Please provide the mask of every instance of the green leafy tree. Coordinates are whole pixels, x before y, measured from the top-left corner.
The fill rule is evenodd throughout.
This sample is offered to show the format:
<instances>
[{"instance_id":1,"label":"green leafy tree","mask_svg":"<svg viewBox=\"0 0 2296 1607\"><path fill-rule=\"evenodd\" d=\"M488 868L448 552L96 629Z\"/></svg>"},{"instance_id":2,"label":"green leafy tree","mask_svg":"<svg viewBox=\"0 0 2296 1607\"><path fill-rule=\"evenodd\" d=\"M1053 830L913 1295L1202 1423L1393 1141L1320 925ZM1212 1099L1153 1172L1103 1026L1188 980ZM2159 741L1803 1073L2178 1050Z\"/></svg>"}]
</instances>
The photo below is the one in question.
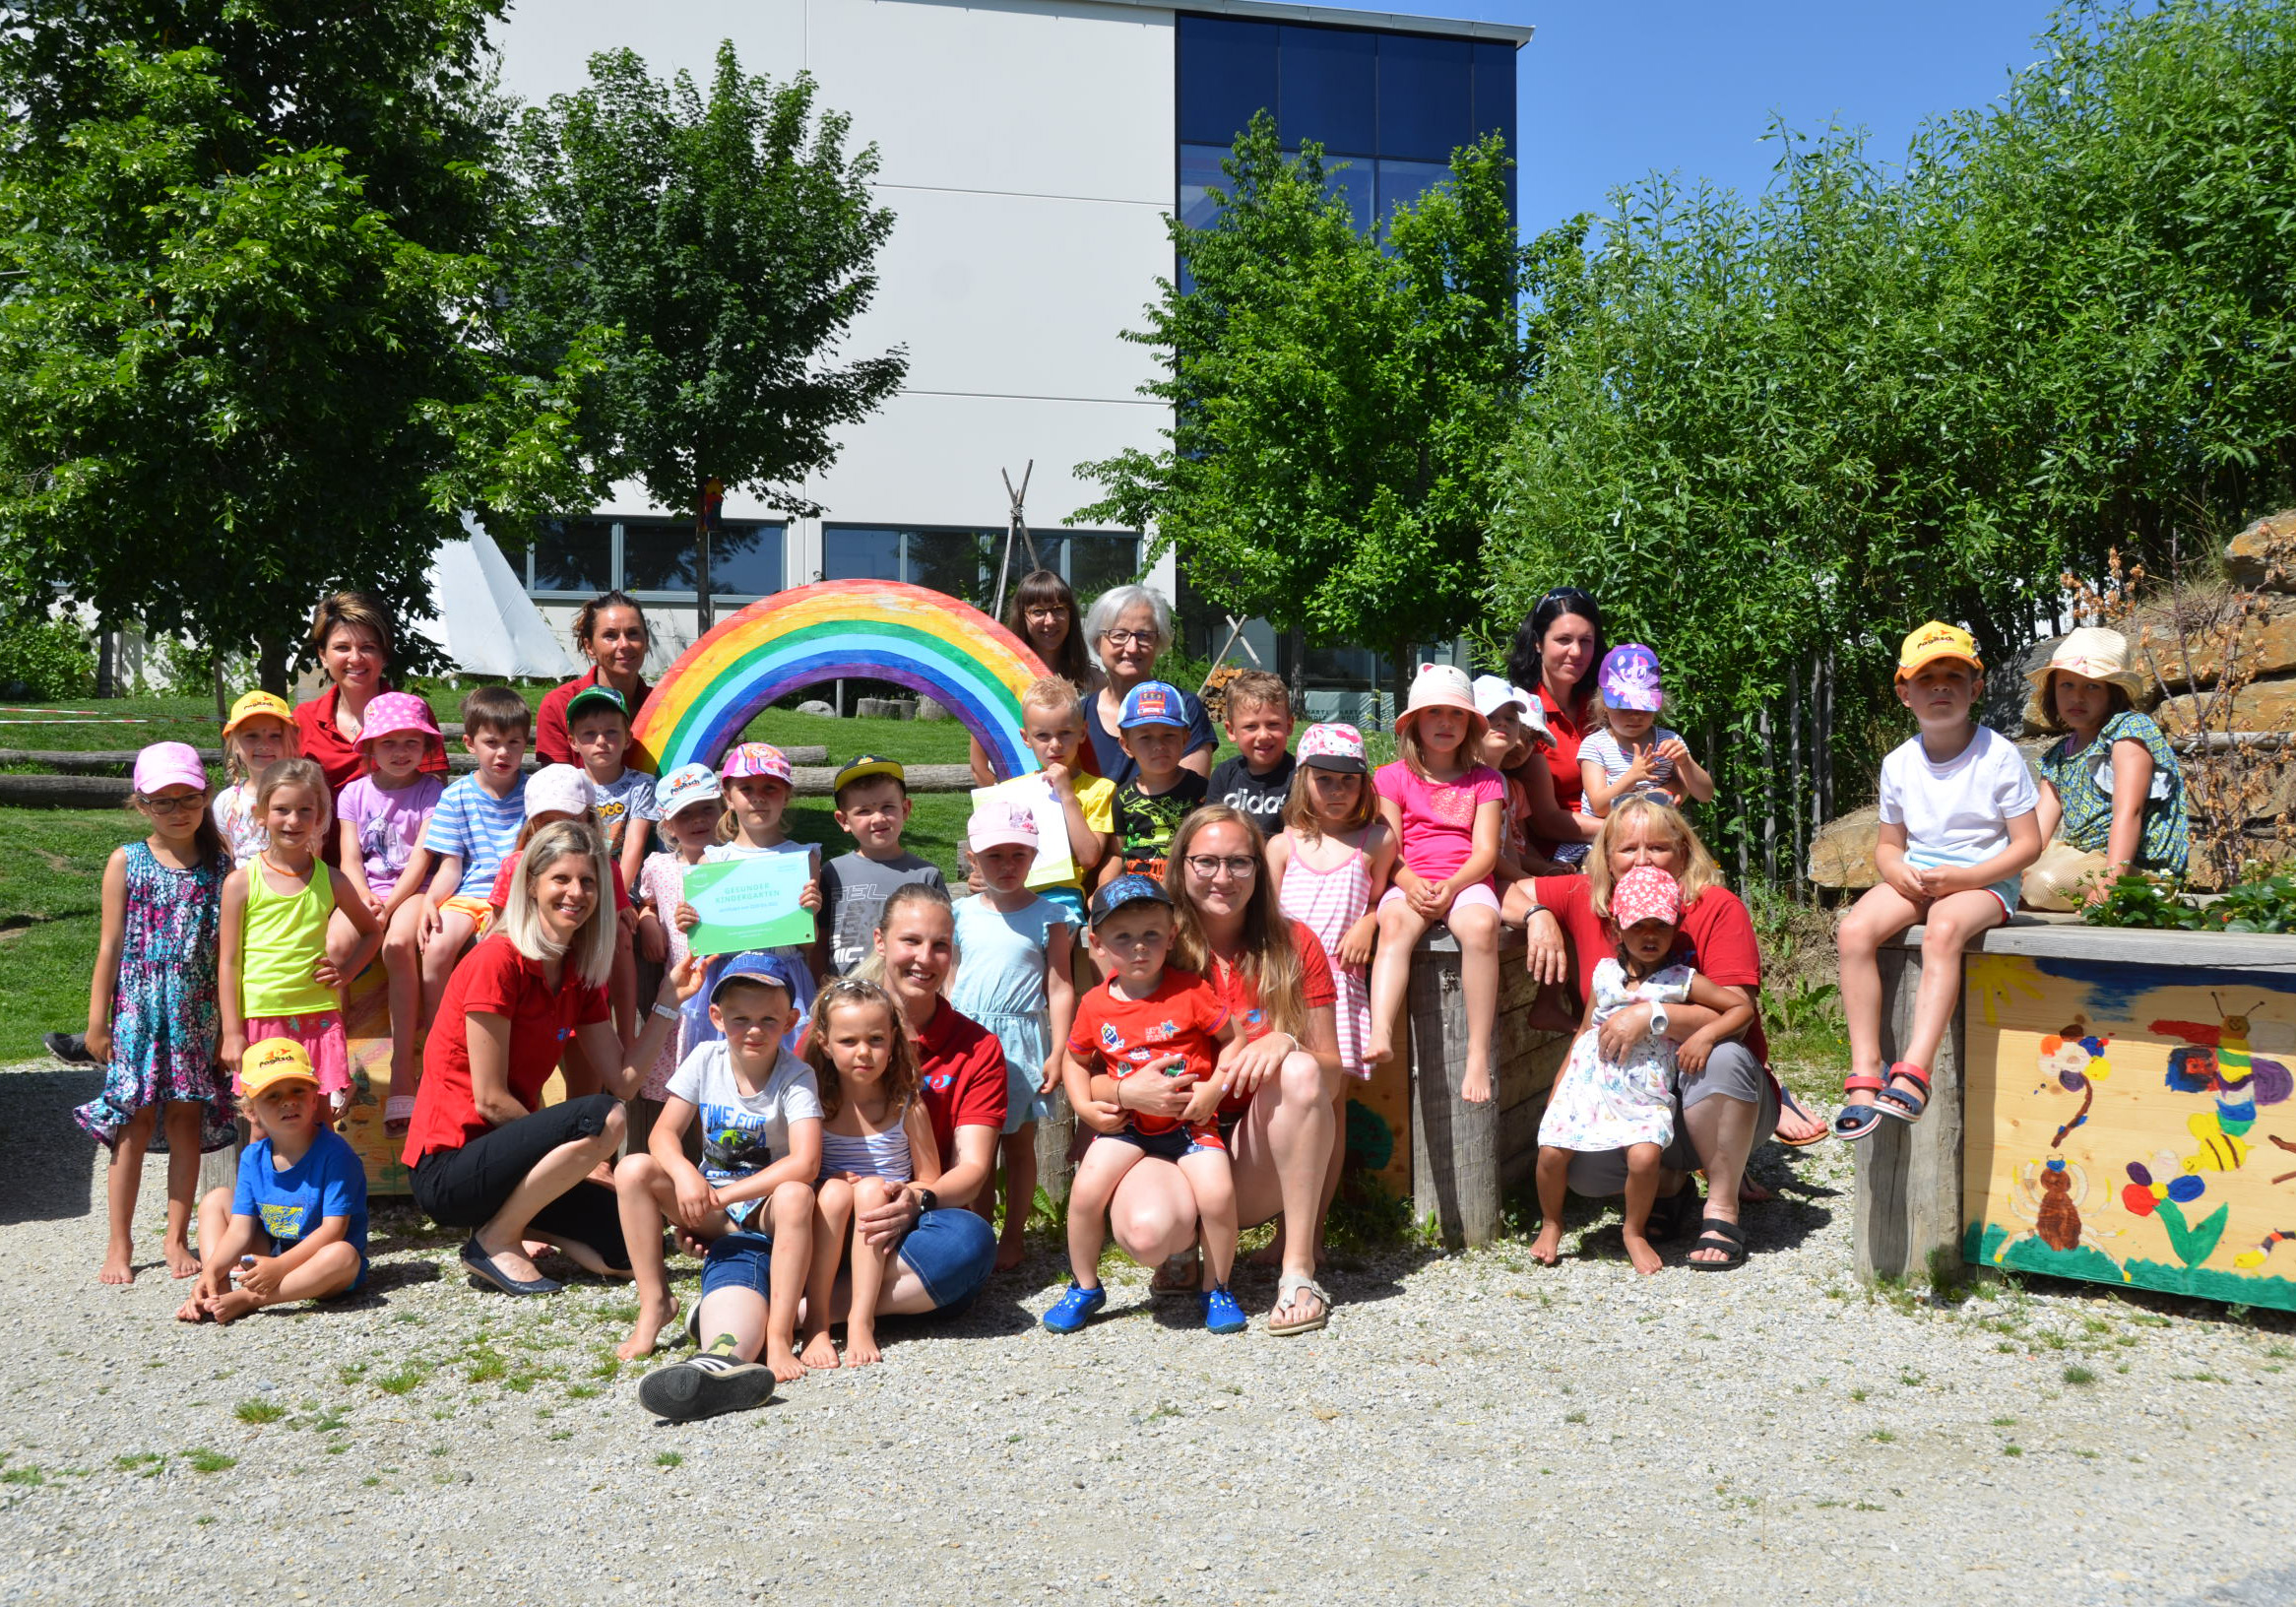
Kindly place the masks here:
<instances>
[{"instance_id":1,"label":"green leafy tree","mask_svg":"<svg viewBox=\"0 0 2296 1607\"><path fill-rule=\"evenodd\" d=\"M484 164L496 130L484 94L485 32L500 0L413 0L328 8L274 0L94 0L15 13L0 45L0 102L23 111L0 140L0 568L13 586L89 603L106 623L188 635L210 652L255 653L264 684L280 692L313 598L349 584L383 595L405 615L425 612L427 559L467 508L541 508L580 491L567 452L572 384L590 358L584 342L568 342L560 365L524 376L506 360L486 294L494 185Z\"/></svg>"},{"instance_id":2,"label":"green leafy tree","mask_svg":"<svg viewBox=\"0 0 2296 1607\"><path fill-rule=\"evenodd\" d=\"M688 74L661 84L628 49L593 56L590 87L525 112L515 134L525 239L507 289L520 344L547 366L596 325L620 336L587 390L580 440L597 487L634 478L660 507L700 515L710 482L751 489L770 505L800 516L820 511L796 482L836 461L839 428L864 418L898 387L907 370L904 348L840 365L827 358L875 294L874 258L893 227L893 214L873 204L874 146L848 157L849 117L815 108L816 84L803 73L785 85L741 72L731 41L721 45L707 99ZM711 590L705 533L697 582L706 629Z\"/></svg>"},{"instance_id":3,"label":"green leafy tree","mask_svg":"<svg viewBox=\"0 0 2296 1607\"><path fill-rule=\"evenodd\" d=\"M1168 225L1189 285L1167 281L1133 341L1157 349L1165 371L1142 390L1173 407L1166 447L1079 466L1106 493L1073 519L1154 528L1159 548L1175 547L1192 585L1217 606L1240 616L1260 615L1299 641L1371 644L1403 662L1409 643L1448 639L1476 616L1494 471L1537 348L1518 306L1552 240L1528 251L1517 245L1505 203L1503 147L1497 138L1455 153L1449 179L1371 230L1358 230L1314 145L1288 160L1264 112L1240 137L1224 166L1230 182L1210 226Z\"/></svg>"}]
</instances>

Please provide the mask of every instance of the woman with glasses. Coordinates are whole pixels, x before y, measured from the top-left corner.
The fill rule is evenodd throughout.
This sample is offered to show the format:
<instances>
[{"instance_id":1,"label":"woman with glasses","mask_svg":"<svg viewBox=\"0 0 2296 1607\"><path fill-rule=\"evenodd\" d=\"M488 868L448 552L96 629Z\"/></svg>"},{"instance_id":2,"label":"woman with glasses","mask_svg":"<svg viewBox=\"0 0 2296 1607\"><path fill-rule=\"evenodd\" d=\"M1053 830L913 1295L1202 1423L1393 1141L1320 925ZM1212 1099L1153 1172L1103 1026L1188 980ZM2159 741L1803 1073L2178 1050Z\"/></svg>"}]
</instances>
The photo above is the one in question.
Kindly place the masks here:
<instances>
[{"instance_id":1,"label":"woman with glasses","mask_svg":"<svg viewBox=\"0 0 2296 1607\"><path fill-rule=\"evenodd\" d=\"M1001 623L1035 652L1050 673L1075 685L1079 698L1089 701L1102 683L1102 673L1091 661L1074 595L1067 582L1053 571L1038 568L1022 578L1013 593ZM989 786L1000 778L982 744L975 739L970 749L971 770L978 785Z\"/></svg>"},{"instance_id":2,"label":"woman with glasses","mask_svg":"<svg viewBox=\"0 0 2296 1607\"><path fill-rule=\"evenodd\" d=\"M1324 1176L1331 1159L1334 1100L1342 1084L1334 1015L1336 992L1328 959L1312 932L1279 913L1259 832L1241 811L1210 804L1186 816L1174 839L1165 880L1178 908L1175 961L1206 978L1245 1026L1245 1037L1222 1056L1216 1072L1227 1088L1217 1116L1231 1155L1240 1226L1250 1227L1282 1216L1295 1230L1282 1240L1280 1278L1267 1331L1280 1336L1322 1328L1332 1300L1316 1280ZM1194 1260L1197 1229L1194 1199L1177 1165L1150 1157L1136 1163L1116 1189L1109 1212L1110 1231L1121 1248L1144 1265L1161 1265L1151 1287L1158 1294L1192 1294L1199 1282ZM1184 1079L1131 1077L1104 1086L1112 1100L1076 1100L1078 1119L1103 1133L1117 1130L1128 1112L1177 1117L1193 1093Z\"/></svg>"},{"instance_id":3,"label":"woman with glasses","mask_svg":"<svg viewBox=\"0 0 2296 1607\"><path fill-rule=\"evenodd\" d=\"M1549 592L1521 623L1512 642L1507 668L1511 683L1534 696L1551 741L1540 764L1537 756L1510 774L1525 786L1529 806L1528 826L1536 852L1567 865L1580 864L1602 820L1577 811L1582 789L1579 746L1593 725L1596 672L1606 650L1600 606L1584 591L1564 586Z\"/></svg>"},{"instance_id":4,"label":"woman with glasses","mask_svg":"<svg viewBox=\"0 0 2296 1607\"><path fill-rule=\"evenodd\" d=\"M1119 785L1130 778L1135 766L1118 741L1117 731L1125 696L1138 684L1153 677L1153 665L1175 638L1170 602L1150 588L1129 584L1106 592L1095 601L1086 618L1085 635L1106 675L1097 695L1083 699L1087 729L1099 774ZM1180 766L1208 779L1218 739L1199 697L1181 688L1181 712L1188 721L1186 744Z\"/></svg>"}]
</instances>

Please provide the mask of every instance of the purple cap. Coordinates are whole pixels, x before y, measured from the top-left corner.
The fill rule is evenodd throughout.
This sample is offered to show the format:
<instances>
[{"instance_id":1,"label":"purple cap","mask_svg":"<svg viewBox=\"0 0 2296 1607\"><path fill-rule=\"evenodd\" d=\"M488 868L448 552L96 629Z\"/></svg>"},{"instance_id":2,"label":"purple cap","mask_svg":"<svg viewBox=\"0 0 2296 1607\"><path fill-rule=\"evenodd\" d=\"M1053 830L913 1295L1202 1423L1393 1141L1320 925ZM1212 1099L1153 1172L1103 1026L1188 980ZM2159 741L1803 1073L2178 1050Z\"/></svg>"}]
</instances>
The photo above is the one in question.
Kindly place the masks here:
<instances>
[{"instance_id":1,"label":"purple cap","mask_svg":"<svg viewBox=\"0 0 2296 1607\"><path fill-rule=\"evenodd\" d=\"M745 742L731 750L721 762L719 773L723 781L765 777L792 786L794 779L790 761L778 747L766 742Z\"/></svg>"},{"instance_id":2,"label":"purple cap","mask_svg":"<svg viewBox=\"0 0 2296 1607\"><path fill-rule=\"evenodd\" d=\"M1602 662L1599 682L1602 695L1608 707L1626 711L1658 713L1663 706L1659 662L1654 650L1640 643L1626 643L1611 649Z\"/></svg>"},{"instance_id":3,"label":"purple cap","mask_svg":"<svg viewBox=\"0 0 2296 1607\"><path fill-rule=\"evenodd\" d=\"M139 753L134 767L133 789L136 794L147 798L169 786L187 786L205 791L210 783L198 751L185 742L164 741L145 747Z\"/></svg>"}]
</instances>

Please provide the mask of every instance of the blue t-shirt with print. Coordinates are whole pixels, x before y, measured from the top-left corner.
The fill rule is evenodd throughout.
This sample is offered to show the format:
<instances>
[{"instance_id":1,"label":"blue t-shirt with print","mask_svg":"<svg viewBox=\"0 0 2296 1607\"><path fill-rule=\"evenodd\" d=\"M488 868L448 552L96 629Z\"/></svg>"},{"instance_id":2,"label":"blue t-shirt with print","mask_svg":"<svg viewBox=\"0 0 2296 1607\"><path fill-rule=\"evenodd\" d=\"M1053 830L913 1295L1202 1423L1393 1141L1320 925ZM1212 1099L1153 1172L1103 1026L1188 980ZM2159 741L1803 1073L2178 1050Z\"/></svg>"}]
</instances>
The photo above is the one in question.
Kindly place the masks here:
<instances>
[{"instance_id":1,"label":"blue t-shirt with print","mask_svg":"<svg viewBox=\"0 0 2296 1607\"><path fill-rule=\"evenodd\" d=\"M242 1152L232 1209L234 1215L252 1216L272 1241L276 1253L283 1253L332 1215L347 1218L346 1240L359 1253L363 1282L367 1254L368 1215L365 1171L357 1155L340 1134L323 1128L298 1162L283 1171L275 1166L271 1139L261 1137Z\"/></svg>"}]
</instances>

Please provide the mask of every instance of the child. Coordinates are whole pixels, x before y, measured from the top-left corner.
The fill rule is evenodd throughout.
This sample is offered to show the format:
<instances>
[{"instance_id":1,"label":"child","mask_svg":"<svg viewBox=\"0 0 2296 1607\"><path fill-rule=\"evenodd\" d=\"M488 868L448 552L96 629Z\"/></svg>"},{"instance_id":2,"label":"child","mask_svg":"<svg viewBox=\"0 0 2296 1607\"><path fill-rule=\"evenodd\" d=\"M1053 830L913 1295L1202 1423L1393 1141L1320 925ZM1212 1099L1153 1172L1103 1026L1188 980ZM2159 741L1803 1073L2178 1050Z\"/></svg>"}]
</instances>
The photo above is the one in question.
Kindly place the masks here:
<instances>
[{"instance_id":1,"label":"child","mask_svg":"<svg viewBox=\"0 0 2296 1607\"><path fill-rule=\"evenodd\" d=\"M673 917L682 900L682 879L686 868L701 863L704 852L714 842L717 823L724 807L721 785L714 769L694 762L673 769L662 777L656 793L664 850L648 856L637 885L639 908L636 947L649 964L673 966L687 959L687 936ZM636 1149L648 1148L651 1125L661 1114L670 1078L689 1049L682 1018L678 1029L641 1084L631 1110L631 1142Z\"/></svg>"},{"instance_id":2,"label":"child","mask_svg":"<svg viewBox=\"0 0 2296 1607\"><path fill-rule=\"evenodd\" d=\"M464 699L462 743L478 760L477 769L448 783L422 836L422 847L436 858L436 872L420 903L423 992L419 1026L427 1030L459 956L487 918L486 894L525 823L523 761L533 718L522 695L505 686L481 685Z\"/></svg>"},{"instance_id":3,"label":"child","mask_svg":"<svg viewBox=\"0 0 2296 1607\"><path fill-rule=\"evenodd\" d=\"M1164 876L1168 850L1181 819L1207 797L1206 779L1180 767L1188 739L1189 723L1179 691L1167 683L1150 680L1136 685L1123 701L1119 719L1118 742L1137 768L1116 791L1113 817L1117 850L1102 864L1103 886L1121 875L1141 875L1160 879Z\"/></svg>"},{"instance_id":4,"label":"child","mask_svg":"<svg viewBox=\"0 0 2296 1607\"><path fill-rule=\"evenodd\" d=\"M2009 919L2018 895L2020 874L2041 852L2037 791L2019 752L2006 738L1972 722L1971 709L1983 690L1983 668L1972 637L1956 626L1932 620L1905 637L1895 677L1897 698L1913 713L1920 734L1885 756L1881 770L1877 865L1882 881L1860 897L1839 928L1840 992L1852 1054L1845 1108L1834 1118L1835 1136L1853 1141L1870 1135L1883 1117L1916 1122L1927 1105L1930 1065L1949 1024L1961 983L1961 952L1970 937ZM1922 976L1904 1058L1882 1068L1879 949L1881 943L1918 922L1924 926Z\"/></svg>"},{"instance_id":5,"label":"child","mask_svg":"<svg viewBox=\"0 0 2296 1607\"><path fill-rule=\"evenodd\" d=\"M968 822L967 842L985 884L983 893L954 903L955 937L963 961L948 998L957 1011L993 1034L1003 1048L1007 1072L1007 1108L1000 1147L1005 1179L1005 1216L995 1263L1000 1270L1018 1265L1024 1253L1024 1232L1036 1195L1036 1124L1049 1113L1042 1097L1055 1086L1061 1070L1056 1047L1066 1039L1076 1004L1071 960L1074 928L1064 907L1030 892L1025 884L1039 849L1040 831L1030 809L993 803L975 811ZM992 1193L985 1188L975 1196L975 1208L992 1220Z\"/></svg>"},{"instance_id":6,"label":"child","mask_svg":"<svg viewBox=\"0 0 2296 1607\"><path fill-rule=\"evenodd\" d=\"M700 1240L723 1241L728 1234L762 1240L771 1263L764 1288L754 1282L753 1244L705 1256L701 1299L706 1307L722 1287L766 1299L764 1312L714 1310L706 1319L710 1333L735 1332L736 1352L756 1357L761 1325L765 1364L779 1382L803 1377L795 1352L796 1326L811 1250L814 1177L819 1167L822 1108L813 1070L780 1044L793 1016L797 989L786 959L753 952L732 958L710 991L707 1007L721 1037L700 1047L678 1066L645 1150L628 1153L615 1170L615 1192L640 1303L636 1324L616 1352L624 1361L649 1354L677 1308L669 1290L662 1247L666 1218ZM684 1154L682 1135L698 1114L703 1147L698 1169Z\"/></svg>"},{"instance_id":7,"label":"child","mask_svg":"<svg viewBox=\"0 0 2296 1607\"><path fill-rule=\"evenodd\" d=\"M2088 903L2102 902L2113 881L2133 868L2182 876L2189 861L2189 826L2180 765L2156 723L2133 707L2143 681L2128 665L2128 642L2118 631L2084 626L2062 639L2045 667L2029 675L2035 689L2025 711L2029 726L2068 734L2039 758L2038 827L2045 842L2059 838L2070 849L2102 855L2106 864L2083 894Z\"/></svg>"},{"instance_id":8,"label":"child","mask_svg":"<svg viewBox=\"0 0 2296 1607\"><path fill-rule=\"evenodd\" d=\"M1280 676L1257 670L1244 672L1229 682L1225 692L1225 731L1239 752L1213 769L1207 785L1207 798L1239 809L1265 837L1276 828L1290 793L1296 763L1288 750L1294 724L1287 686Z\"/></svg>"},{"instance_id":9,"label":"child","mask_svg":"<svg viewBox=\"0 0 2296 1607\"><path fill-rule=\"evenodd\" d=\"M348 784L337 802L342 820L339 861L351 882L385 933L383 947L392 1032L391 1090L384 1107L384 1131L403 1136L412 1119L422 1064L415 1045L421 1006L421 889L429 868L429 854L418 846L446 782L418 769L429 746L440 735L426 703L417 696L396 692L377 695L367 707L358 742L367 759L368 771Z\"/></svg>"},{"instance_id":10,"label":"child","mask_svg":"<svg viewBox=\"0 0 2296 1607\"><path fill-rule=\"evenodd\" d=\"M522 794L526 818L511 852L505 856L486 898L487 912L478 929L482 936L507 904L517 864L526 846L542 830L560 821L578 821L591 827L604 845L606 836L598 815L596 787L582 770L572 765L548 765L527 780ZM637 918L620 864L608 854L607 862L616 920L614 956L608 982L609 1006L617 1034L625 1047L635 1042L641 1026L637 1019L634 940Z\"/></svg>"},{"instance_id":11,"label":"child","mask_svg":"<svg viewBox=\"0 0 2296 1607\"><path fill-rule=\"evenodd\" d=\"M575 762L587 774L595 790L597 816L625 885L634 885L642 868L653 824L660 819L653 777L623 763L630 740L628 709L620 692L603 682L576 692L566 703L564 712Z\"/></svg>"},{"instance_id":12,"label":"child","mask_svg":"<svg viewBox=\"0 0 2296 1607\"><path fill-rule=\"evenodd\" d=\"M790 840L783 821L792 792L792 770L786 755L770 743L741 743L726 755L719 772L726 808L716 827L716 841L702 853L703 864L764 855L805 855L813 872L800 896L800 907L817 914L823 905L814 848ZM797 987L797 1015L783 1042L794 1051L800 1050L815 982L806 962L812 943L771 949L793 963L792 977ZM705 1012L689 999L680 1031L686 1042L698 1045L716 1034ZM683 899L682 891L672 919L684 932L699 923L698 913ZM706 974L704 993L725 961L714 958Z\"/></svg>"},{"instance_id":13,"label":"child","mask_svg":"<svg viewBox=\"0 0 2296 1607\"><path fill-rule=\"evenodd\" d=\"M1378 921L1373 909L1393 869L1397 843L1380 817L1369 775L1363 738L1354 727L1341 724L1312 725L1301 736L1297 774L1282 818L1283 830L1267 844L1269 875L1279 911L1314 932L1331 964L1336 991L1335 1029L1341 1071L1360 1080L1370 1075L1364 1057L1371 1021L1367 972L1377 940ZM1321 1200L1326 1211L1337 1188L1346 1148L1345 1119L1334 1122L1332 1152ZM1344 1118L1346 1084L1333 1094Z\"/></svg>"},{"instance_id":14,"label":"child","mask_svg":"<svg viewBox=\"0 0 2296 1607\"><path fill-rule=\"evenodd\" d=\"M289 706L274 694L257 689L238 698L223 731L223 749L231 784L216 796L212 807L216 825L232 857L234 868L247 865L267 844L253 799L254 778L279 759L299 756L299 739Z\"/></svg>"},{"instance_id":15,"label":"child","mask_svg":"<svg viewBox=\"0 0 2296 1607\"><path fill-rule=\"evenodd\" d=\"M1063 809L1075 874L1067 881L1041 888L1041 895L1066 909L1072 927L1082 931L1086 915L1083 884L1114 850L1114 781L1082 771L1079 757L1085 739L1085 719L1075 684L1058 676L1045 676L1031 683L1021 695L1022 735Z\"/></svg>"},{"instance_id":16,"label":"child","mask_svg":"<svg viewBox=\"0 0 2296 1607\"><path fill-rule=\"evenodd\" d=\"M1490 878L1498 864L1504 786L1499 774L1477 759L1488 725L1475 705L1466 672L1450 665L1422 665L1395 728L1399 760L1381 767L1372 778L1383 821L1400 846L1401 865L1378 904L1380 937L1371 983L1372 1021L1364 1060L1374 1066L1391 1059L1414 946L1430 926L1445 923L1458 942L1469 1039L1460 1097L1478 1104L1494 1097L1488 1058L1498 996L1499 899Z\"/></svg>"},{"instance_id":17,"label":"child","mask_svg":"<svg viewBox=\"0 0 2296 1607\"><path fill-rule=\"evenodd\" d=\"M233 871L223 883L220 940L219 989L224 1062L237 1067L250 1044L284 1037L300 1044L337 1120L348 1111L351 1096L341 992L374 956L382 940L381 927L345 872L317 859L328 834L331 802L323 773L315 762L295 757L270 765L255 781L255 804L270 843L249 865ZM328 955L326 938L330 918L341 910L356 934L351 953L341 967Z\"/></svg>"},{"instance_id":18,"label":"child","mask_svg":"<svg viewBox=\"0 0 2296 1607\"><path fill-rule=\"evenodd\" d=\"M1678 734L1654 724L1664 700L1658 659L1649 647L1631 642L1611 649L1602 662L1599 681L1605 725L1585 738L1580 745L1581 812L1598 818L1606 816L1617 798L1642 792L1678 808L1686 796L1706 803L1714 796L1714 781L1693 759Z\"/></svg>"},{"instance_id":19,"label":"child","mask_svg":"<svg viewBox=\"0 0 2296 1607\"><path fill-rule=\"evenodd\" d=\"M1673 873L1642 864L1622 874L1611 891L1609 923L1617 944L1616 956L1597 961L1583 1020L1541 1118L1536 1179L1544 1223L1530 1253L1545 1265L1558 1264L1569 1161L1574 1152L1627 1151L1623 1236L1634 1268L1645 1275L1659 1271L1661 1259L1647 1238L1648 1218L1657 1193L1662 1154L1675 1135L1673 1073L1700 1071L1713 1045L1733 1036L1753 1021L1753 1007L1738 991L1722 989L1684 964L1667 963L1681 916L1681 890ZM1602 1042L1602 1025L1621 1009L1641 1001L1655 1006L1648 1034L1610 1054ZM1685 1002L1720 1011L1715 1019L1674 1047L1665 1036L1666 1004ZM1700 1268L1722 1269L1735 1261L1690 1262Z\"/></svg>"},{"instance_id":20,"label":"child","mask_svg":"<svg viewBox=\"0 0 2296 1607\"><path fill-rule=\"evenodd\" d=\"M876 1307L898 1247L895 1240L872 1246L861 1230L860 1218L894 1198L912 1181L930 1187L941 1175L938 1146L924 1100L916 1053L892 997L874 983L841 977L823 989L805 1053L818 1080L824 1119L810 1268L806 1289L806 1342L799 1359L806 1368L830 1369L841 1364L829 1332L835 1281L850 1241L851 1268L844 1367L861 1367L882 1359L873 1334Z\"/></svg>"},{"instance_id":21,"label":"child","mask_svg":"<svg viewBox=\"0 0 2296 1607\"><path fill-rule=\"evenodd\" d=\"M1212 1075L1219 1053L1242 1038L1242 1029L1208 982L1167 963L1176 930L1172 899L1160 881L1129 873L1111 881L1096 894L1088 942L1106 980L1080 1001L1067 1042L1068 1057L1083 1076L1098 1068L1111 1082L1148 1071L1194 1082L1196 1089L1179 1118L1130 1111L1120 1131L1096 1135L1074 1173L1068 1205L1067 1234L1073 1283L1041 1320L1050 1332L1074 1332L1107 1303L1097 1272L1109 1204L1123 1176L1146 1154L1178 1164L1196 1200L1204 1258L1202 1306L1208 1331L1241 1332L1246 1322L1228 1287L1238 1235L1238 1212L1228 1152L1215 1118L1223 1087Z\"/></svg>"},{"instance_id":22,"label":"child","mask_svg":"<svg viewBox=\"0 0 2296 1607\"><path fill-rule=\"evenodd\" d=\"M107 1071L101 1092L73 1113L77 1123L109 1150L109 1237L98 1279L114 1285L132 1282L132 1230L146 1150L159 1138L169 1158L164 1256L173 1277L190 1277L200 1266L188 1244L202 1152L225 1148L236 1138L226 1084L217 1064L219 1027L217 954L223 878L230 872L228 852L208 807L208 778L197 751L182 742L161 742L142 749L135 764L130 804L153 827L148 837L113 851L102 875L98 947L91 984L86 1048Z\"/></svg>"},{"instance_id":23,"label":"child","mask_svg":"<svg viewBox=\"0 0 2296 1607\"><path fill-rule=\"evenodd\" d=\"M1487 727L1479 752L1484 763L1499 774L1505 790L1501 819L1502 830L1497 872L1499 887L1506 888L1526 878L1559 873L1563 868L1532 849L1528 831L1531 794L1514 772L1532 759L1535 745L1550 745L1536 698L1497 675L1482 675L1474 678L1471 690Z\"/></svg>"},{"instance_id":24,"label":"child","mask_svg":"<svg viewBox=\"0 0 2296 1607\"><path fill-rule=\"evenodd\" d=\"M945 879L937 867L903 850L901 836L912 809L902 765L890 759L863 753L842 768L834 781L834 816L840 828L856 839L856 850L832 860L820 872L819 884L824 923L825 974L846 975L872 951L873 932L885 900L897 887L914 881L945 890Z\"/></svg>"},{"instance_id":25,"label":"child","mask_svg":"<svg viewBox=\"0 0 2296 1607\"><path fill-rule=\"evenodd\" d=\"M304 1048L292 1039L275 1038L252 1046L239 1075L244 1113L260 1135L240 1156L235 1189L213 1189L200 1204L203 1261L199 1282L177 1314L178 1320L226 1324L264 1307L355 1294L365 1284L368 1215L364 1166L347 1140L324 1125L319 1081Z\"/></svg>"}]
</instances>

